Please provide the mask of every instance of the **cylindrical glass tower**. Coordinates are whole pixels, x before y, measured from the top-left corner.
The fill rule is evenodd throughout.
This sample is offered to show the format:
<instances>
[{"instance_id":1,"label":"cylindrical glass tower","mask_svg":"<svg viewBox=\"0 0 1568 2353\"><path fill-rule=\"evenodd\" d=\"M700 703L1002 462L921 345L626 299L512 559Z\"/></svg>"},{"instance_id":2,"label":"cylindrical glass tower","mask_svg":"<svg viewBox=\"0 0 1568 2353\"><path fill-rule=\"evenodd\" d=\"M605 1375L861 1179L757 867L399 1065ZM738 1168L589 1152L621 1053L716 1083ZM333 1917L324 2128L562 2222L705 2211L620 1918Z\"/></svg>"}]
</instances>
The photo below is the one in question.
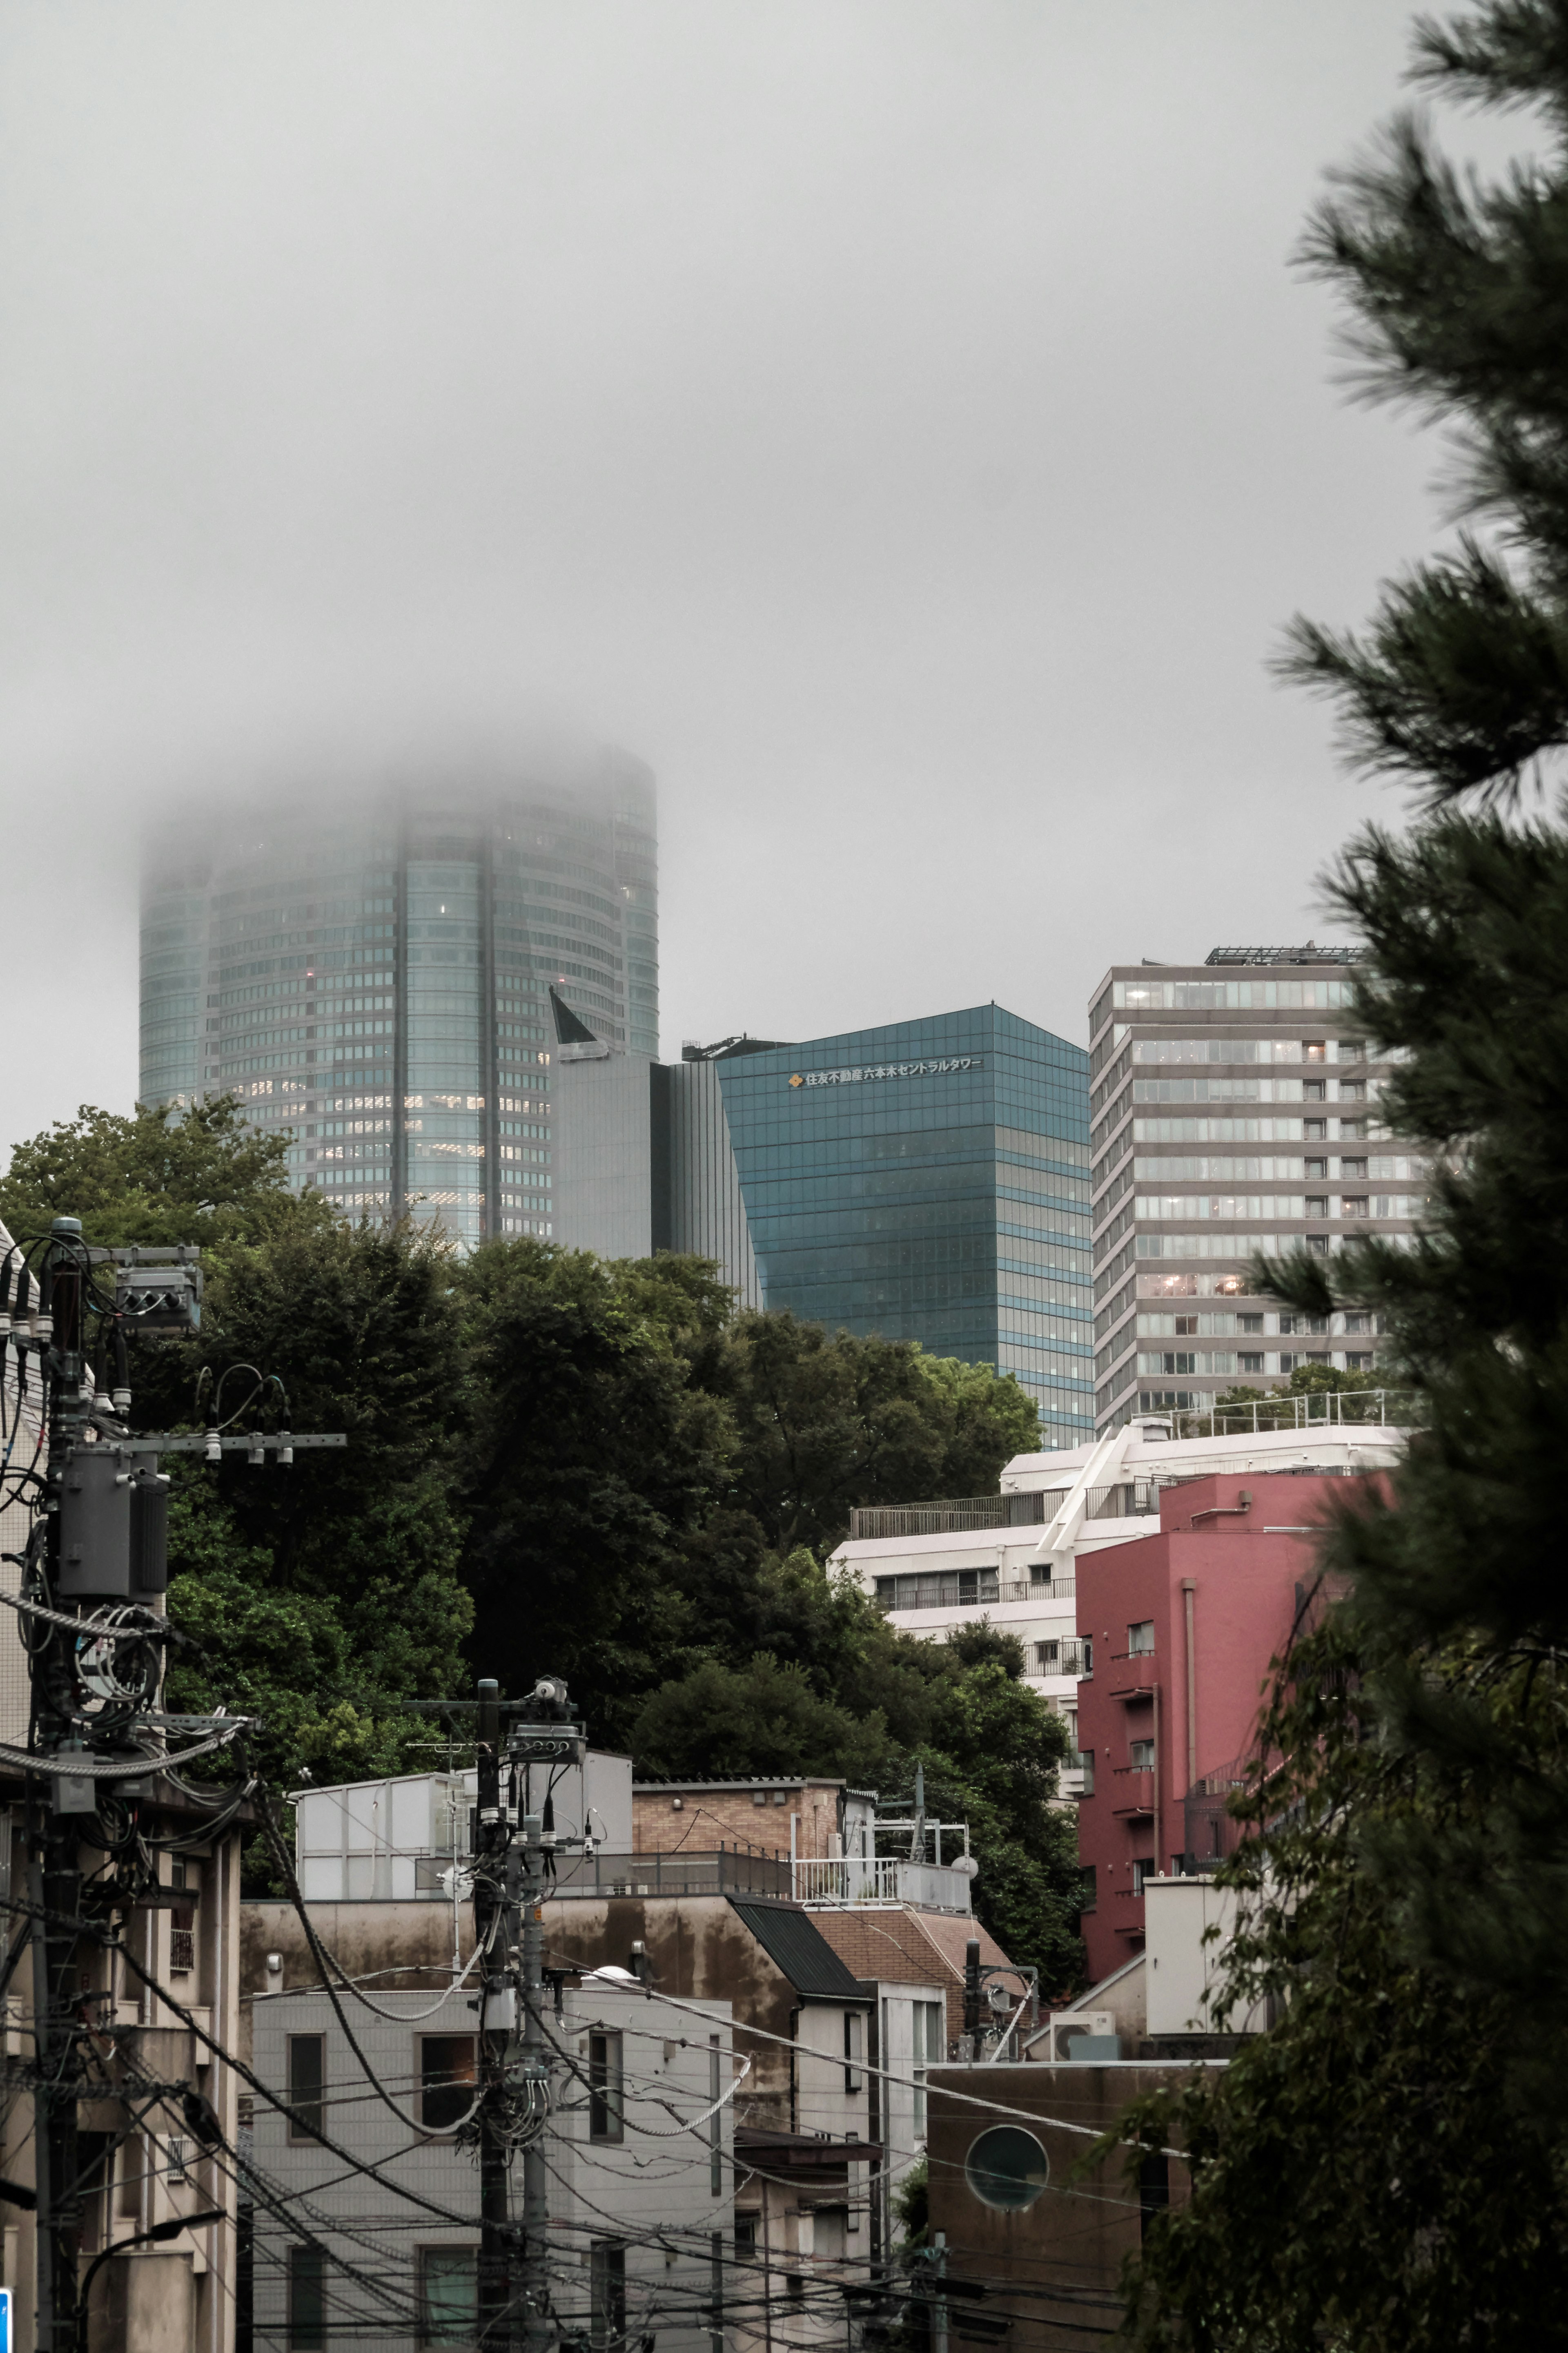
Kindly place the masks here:
<instances>
[{"instance_id":1,"label":"cylindrical glass tower","mask_svg":"<svg viewBox=\"0 0 1568 2353\"><path fill-rule=\"evenodd\" d=\"M142 891L141 1100L163 1103L234 1091L257 1125L292 1132L288 1162L296 1187L314 1186L347 1212L433 1217L466 1245L492 1235L553 1230L551 986L616 1050L658 1054L657 814L652 775L629 756L606 751L563 774L483 784L438 776L374 793L269 797L235 812L184 812L161 822L148 836Z\"/></svg>"}]
</instances>

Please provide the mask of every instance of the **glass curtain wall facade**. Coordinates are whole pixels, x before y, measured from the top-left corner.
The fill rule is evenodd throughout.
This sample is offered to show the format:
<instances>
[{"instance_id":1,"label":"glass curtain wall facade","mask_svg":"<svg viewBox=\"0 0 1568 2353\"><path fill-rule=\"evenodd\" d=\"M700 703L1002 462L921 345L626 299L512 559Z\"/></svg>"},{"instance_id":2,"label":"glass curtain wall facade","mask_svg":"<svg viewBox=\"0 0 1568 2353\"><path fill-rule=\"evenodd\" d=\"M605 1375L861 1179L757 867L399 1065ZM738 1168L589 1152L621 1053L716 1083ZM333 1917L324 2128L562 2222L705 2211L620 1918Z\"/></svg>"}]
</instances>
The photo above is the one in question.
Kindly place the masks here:
<instances>
[{"instance_id":1,"label":"glass curtain wall facade","mask_svg":"<svg viewBox=\"0 0 1568 2353\"><path fill-rule=\"evenodd\" d=\"M1392 1064L1374 1058L1352 1014L1355 951L1309 947L1215 949L1204 965L1114 966L1097 990L1090 1012L1098 1430L1116 1430L1135 1412L1205 1409L1219 1392L1288 1377L1299 1366L1323 1364L1377 1381L1378 1318L1371 1312L1313 1316L1282 1311L1255 1290L1250 1261L1301 1248L1323 1256L1361 1233L1412 1234L1425 1208L1425 1164L1381 1124L1378 1103Z\"/></svg>"},{"instance_id":2,"label":"glass curtain wall facade","mask_svg":"<svg viewBox=\"0 0 1568 2353\"><path fill-rule=\"evenodd\" d=\"M1089 1250L1088 1059L1083 1050L991 1004L935 1018L719 1059L716 1068L765 1305L856 1334L916 1340L929 1352L1014 1372L1040 1409L1045 1445L1078 1445L1090 1431L1092 1412L1092 1314Z\"/></svg>"},{"instance_id":3,"label":"glass curtain wall facade","mask_svg":"<svg viewBox=\"0 0 1568 2353\"><path fill-rule=\"evenodd\" d=\"M243 813L173 818L147 840L142 892L141 1101L176 1103L233 1091L256 1125L288 1132L290 1181L317 1188L346 1213L434 1219L468 1247L489 1234L551 1233L554 1223L552 986L619 1050L658 1052L657 811L651 774L626 755L607 753L567 775L493 786L440 780L318 806L277 797Z\"/></svg>"}]
</instances>

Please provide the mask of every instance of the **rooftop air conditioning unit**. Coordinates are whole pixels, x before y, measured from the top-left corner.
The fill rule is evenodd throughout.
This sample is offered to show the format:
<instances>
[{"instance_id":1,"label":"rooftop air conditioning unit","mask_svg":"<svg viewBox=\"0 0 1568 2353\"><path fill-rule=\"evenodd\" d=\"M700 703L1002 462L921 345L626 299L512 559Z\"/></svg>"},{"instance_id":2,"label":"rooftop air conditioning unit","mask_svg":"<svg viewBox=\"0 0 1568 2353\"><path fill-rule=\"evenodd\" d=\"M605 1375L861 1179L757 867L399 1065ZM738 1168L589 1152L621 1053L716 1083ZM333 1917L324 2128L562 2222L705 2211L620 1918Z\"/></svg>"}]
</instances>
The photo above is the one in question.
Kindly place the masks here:
<instances>
[{"instance_id":1,"label":"rooftop air conditioning unit","mask_svg":"<svg viewBox=\"0 0 1568 2353\"><path fill-rule=\"evenodd\" d=\"M1084 2010L1053 2014L1048 2022L1049 2055L1052 2062L1069 2062L1079 2055L1074 2047L1087 2038L1102 2038L1115 2036L1117 2031L1114 2013L1101 2011Z\"/></svg>"}]
</instances>

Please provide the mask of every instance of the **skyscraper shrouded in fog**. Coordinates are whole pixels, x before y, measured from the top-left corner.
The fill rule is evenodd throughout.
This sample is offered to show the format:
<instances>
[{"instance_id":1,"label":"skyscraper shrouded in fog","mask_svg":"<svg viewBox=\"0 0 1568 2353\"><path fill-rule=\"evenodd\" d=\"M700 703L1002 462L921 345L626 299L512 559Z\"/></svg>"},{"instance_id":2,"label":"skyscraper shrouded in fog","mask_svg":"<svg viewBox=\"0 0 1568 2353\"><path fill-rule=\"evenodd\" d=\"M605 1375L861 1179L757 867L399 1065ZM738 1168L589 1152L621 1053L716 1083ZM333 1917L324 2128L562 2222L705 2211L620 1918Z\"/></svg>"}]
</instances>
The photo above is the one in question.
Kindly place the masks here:
<instances>
[{"instance_id":1,"label":"skyscraper shrouded in fog","mask_svg":"<svg viewBox=\"0 0 1568 2353\"><path fill-rule=\"evenodd\" d=\"M434 1218L466 1246L490 1235L552 1234L555 1220L552 988L619 1051L658 1054L657 806L651 772L628 755L606 750L572 763L478 781L434 772L383 790L274 792L226 811L173 815L148 834L142 879L140 1099L155 1104L234 1092L258 1125L292 1130L288 1166L295 1187L315 1186L345 1212Z\"/></svg>"}]
</instances>

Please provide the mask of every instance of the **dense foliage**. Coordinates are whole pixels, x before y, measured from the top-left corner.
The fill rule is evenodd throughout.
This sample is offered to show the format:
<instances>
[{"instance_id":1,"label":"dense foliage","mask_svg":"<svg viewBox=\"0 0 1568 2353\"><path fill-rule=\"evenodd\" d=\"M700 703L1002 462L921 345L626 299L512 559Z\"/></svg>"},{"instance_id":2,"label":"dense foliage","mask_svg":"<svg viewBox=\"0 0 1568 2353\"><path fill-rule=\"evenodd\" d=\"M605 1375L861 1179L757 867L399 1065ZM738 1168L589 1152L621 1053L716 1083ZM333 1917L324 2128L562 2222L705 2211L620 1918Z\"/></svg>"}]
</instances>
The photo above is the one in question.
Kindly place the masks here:
<instances>
[{"instance_id":1,"label":"dense foliage","mask_svg":"<svg viewBox=\"0 0 1568 2353\"><path fill-rule=\"evenodd\" d=\"M1568 742L1568 15L1563 0L1496 0L1454 25L1417 26L1415 76L1440 96L1538 111L1542 156L1489 188L1448 165L1418 120L1401 121L1321 215L1309 254L1351 301L1366 385L1458 430L1465 496L1489 530L1391 586L1364 639L1300 625L1290 667L1338 696L1350 748L1366 765L1418 781L1427 813L1405 840L1371 828L1344 855L1333 895L1372 949L1360 1011L1375 1040L1403 1057L1386 1114L1392 1130L1425 1143L1434 1162L1431 1231L1412 1250L1376 1241L1273 1275L1295 1307L1371 1306L1383 1315L1422 1425L1389 1496L1341 1519L1324 1547L1324 1572L1349 1593L1302 1639L1279 1681L1249 1808L1259 1838L1234 1869L1254 1911L1229 1964L1235 2000L1269 1993L1280 2016L1226 2071L1149 2105L1137 2122L1149 2142L1178 2136L1195 2159L1194 2200L1156 2224L1132 2281L1130 2327L1142 2343L1206 2349L1492 2348L1564 2341L1561 2281L1568 2263L1568 2145L1560 2094L1568 2064L1568 1618L1558 1514L1568 1402L1568 829L1520 802Z\"/></svg>"},{"instance_id":2,"label":"dense foliage","mask_svg":"<svg viewBox=\"0 0 1568 2353\"><path fill-rule=\"evenodd\" d=\"M564 1673L599 1745L630 1750L642 1771L684 1775L814 1770L906 1795L921 1765L934 1804L975 1832L983 1915L1009 1948L1063 1987L1077 1974L1075 1823L1051 1802L1066 1731L1021 1679L1022 1652L982 1629L945 1651L898 1635L857 1587L824 1566L857 1504L994 1489L1003 1461L1039 1440L1034 1408L1016 1382L896 1343L831 1335L790 1315L742 1313L706 1262L670 1256L613 1265L530 1240L487 1245L465 1260L414 1229L353 1228L284 1190L280 1156L222 1105L170 1121L164 1154L156 1120L91 1113L19 1149L5 1197L22 1226L79 1207L95 1241L201 1240L208 1285L200 1335L137 1349L134 1419L142 1429L190 1423L198 1374L249 1364L283 1379L290 1428L345 1432L342 1451L300 1453L289 1472L174 1458L172 1616L188 1639L170 1679L177 1704L237 1706L262 1718L260 1757L279 1786L416 1768L437 1729L408 1703L467 1688L480 1668L516 1692L545 1667ZM243 1408L251 1380L229 1373L223 1411Z\"/></svg>"}]
</instances>

